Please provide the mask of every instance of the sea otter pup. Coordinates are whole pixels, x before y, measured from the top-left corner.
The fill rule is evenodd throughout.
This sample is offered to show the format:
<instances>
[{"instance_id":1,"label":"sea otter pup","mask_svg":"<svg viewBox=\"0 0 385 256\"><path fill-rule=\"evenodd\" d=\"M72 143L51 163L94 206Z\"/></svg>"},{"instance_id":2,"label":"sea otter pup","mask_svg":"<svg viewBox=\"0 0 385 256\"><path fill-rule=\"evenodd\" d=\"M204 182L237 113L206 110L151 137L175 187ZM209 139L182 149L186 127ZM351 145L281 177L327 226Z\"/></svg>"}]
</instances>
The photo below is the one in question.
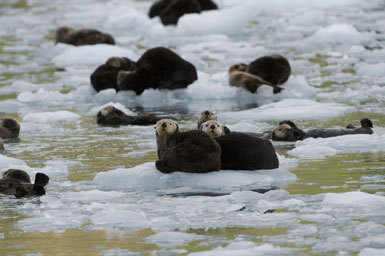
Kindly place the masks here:
<instances>
[{"instance_id":1,"label":"sea otter pup","mask_svg":"<svg viewBox=\"0 0 385 256\"><path fill-rule=\"evenodd\" d=\"M3 139L15 139L19 137L20 129L20 125L18 121L12 118L8 117L1 119L0 122L0 137Z\"/></svg>"},{"instance_id":2,"label":"sea otter pup","mask_svg":"<svg viewBox=\"0 0 385 256\"><path fill-rule=\"evenodd\" d=\"M199 13L202 11L218 9L216 4L210 0L160 0L153 4L150 9L149 13L149 17L152 18L159 16L161 21L164 25L176 25L180 17L181 17L185 14L192 13Z\"/></svg>"},{"instance_id":3,"label":"sea otter pup","mask_svg":"<svg viewBox=\"0 0 385 256\"><path fill-rule=\"evenodd\" d=\"M195 66L182 58L174 52L164 47L156 47L146 51L136 63L136 71L132 72L120 71L118 75L118 89L123 90L133 90L139 96L144 90L149 88L170 89L170 90L175 89L185 88L190 84L197 80L197 72Z\"/></svg>"},{"instance_id":4,"label":"sea otter pup","mask_svg":"<svg viewBox=\"0 0 385 256\"><path fill-rule=\"evenodd\" d=\"M0 193L9 195L13 195L18 198L26 196L38 196L45 195L45 189L44 187L48 184L49 180L48 176L42 173L37 173L35 176L35 183L31 185L30 177L25 171L16 169L10 169L2 174L2 179L0 179Z\"/></svg>"},{"instance_id":5,"label":"sea otter pup","mask_svg":"<svg viewBox=\"0 0 385 256\"><path fill-rule=\"evenodd\" d=\"M247 64L242 63L238 63L231 66L229 70L229 79L228 81L230 85L243 88L247 90L252 93L255 93L260 86L264 84L273 87L273 92L276 93L280 92L283 89L257 76L247 72L248 68Z\"/></svg>"},{"instance_id":6,"label":"sea otter pup","mask_svg":"<svg viewBox=\"0 0 385 256\"><path fill-rule=\"evenodd\" d=\"M102 90L112 88L118 91L117 80L118 75L119 71L134 71L136 68L136 63L128 58L122 57L110 57L106 62L106 63L100 66L91 74L90 79L92 85L94 89L98 92Z\"/></svg>"},{"instance_id":7,"label":"sea otter pup","mask_svg":"<svg viewBox=\"0 0 385 256\"><path fill-rule=\"evenodd\" d=\"M63 26L58 28L56 32L55 43L62 43L69 44L77 46L84 45L105 44L109 44L114 45L115 41L111 35L95 30L91 29L87 29L75 30L67 26Z\"/></svg>"},{"instance_id":8,"label":"sea otter pup","mask_svg":"<svg viewBox=\"0 0 385 256\"><path fill-rule=\"evenodd\" d=\"M180 132L178 124L174 121L169 119L162 119L156 123L156 137L158 152L158 156L159 160L155 163L157 169L163 173L179 172L198 173L204 173L218 171L221 167L221 162L220 157L221 153L221 149L217 142L211 138L205 133L199 130L192 130L185 132Z\"/></svg>"},{"instance_id":9,"label":"sea otter pup","mask_svg":"<svg viewBox=\"0 0 385 256\"><path fill-rule=\"evenodd\" d=\"M261 78L264 80L269 82L274 85L278 85L282 84L287 81L291 73L291 68L288 60L284 57L275 53L274 55L266 56L261 57L252 62L248 66L248 72Z\"/></svg>"},{"instance_id":10,"label":"sea otter pup","mask_svg":"<svg viewBox=\"0 0 385 256\"><path fill-rule=\"evenodd\" d=\"M97 117L97 124L107 126L131 125L139 125L143 126L157 124L155 123L161 119L153 114L145 113L141 113L136 116L129 116L120 110L111 105L104 108L98 112Z\"/></svg>"},{"instance_id":11,"label":"sea otter pup","mask_svg":"<svg viewBox=\"0 0 385 256\"><path fill-rule=\"evenodd\" d=\"M247 170L270 169L278 168L279 164L278 158L274 149L270 141L252 136L246 133L232 132L227 133L224 129L224 126L216 121L211 120L201 125L201 130L216 140L219 144L221 148L221 169L228 170Z\"/></svg>"}]
</instances>

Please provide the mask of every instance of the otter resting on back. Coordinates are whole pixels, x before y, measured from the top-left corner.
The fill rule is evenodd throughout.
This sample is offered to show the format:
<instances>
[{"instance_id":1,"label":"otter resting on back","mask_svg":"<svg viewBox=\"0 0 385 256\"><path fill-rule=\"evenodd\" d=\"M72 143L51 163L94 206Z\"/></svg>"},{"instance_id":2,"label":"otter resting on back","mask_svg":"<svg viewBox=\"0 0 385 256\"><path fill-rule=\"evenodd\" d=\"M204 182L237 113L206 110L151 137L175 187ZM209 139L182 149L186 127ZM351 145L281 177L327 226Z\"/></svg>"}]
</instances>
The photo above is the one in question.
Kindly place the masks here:
<instances>
[{"instance_id":1,"label":"otter resting on back","mask_svg":"<svg viewBox=\"0 0 385 256\"><path fill-rule=\"evenodd\" d=\"M90 79L92 85L94 89L98 92L102 90L111 88L117 91L119 90L118 85L118 73L121 71L135 71L136 67L136 63L133 61L125 57L110 57L106 62L106 63L101 65L91 74Z\"/></svg>"},{"instance_id":2,"label":"otter resting on back","mask_svg":"<svg viewBox=\"0 0 385 256\"><path fill-rule=\"evenodd\" d=\"M267 137L274 140L285 141L293 141L302 140L308 138L324 138L340 136L352 134L372 134L374 130L370 129L374 126L373 125L370 119L365 118L361 120L361 127L357 128L349 124L346 129L336 129L332 128L322 129L312 129L305 132L300 129L296 126L294 122L290 121L284 121L280 122L278 127L273 130L273 132L266 132L264 133L267 135L270 133L270 137Z\"/></svg>"},{"instance_id":3,"label":"otter resting on back","mask_svg":"<svg viewBox=\"0 0 385 256\"><path fill-rule=\"evenodd\" d=\"M199 13L202 11L218 9L216 4L210 0L160 0L152 5L149 11L149 17L152 18L159 16L161 21L165 25L176 25L180 17L181 17L185 14L192 13Z\"/></svg>"},{"instance_id":4,"label":"otter resting on back","mask_svg":"<svg viewBox=\"0 0 385 256\"><path fill-rule=\"evenodd\" d=\"M222 150L221 157L221 169L228 170L249 170L270 169L279 168L279 163L278 158L274 149L270 141L255 137L245 133L232 132L226 133L223 125L216 121L211 120L203 123L200 129L216 140L219 144Z\"/></svg>"},{"instance_id":5,"label":"otter resting on back","mask_svg":"<svg viewBox=\"0 0 385 256\"><path fill-rule=\"evenodd\" d=\"M10 169L2 174L2 179L0 179L0 193L8 195L13 195L19 198L26 196L38 196L45 195L45 189L44 187L48 184L49 180L48 176L42 173L37 173L35 176L35 183L31 185L30 177L25 171L16 169Z\"/></svg>"},{"instance_id":6,"label":"otter resting on back","mask_svg":"<svg viewBox=\"0 0 385 256\"><path fill-rule=\"evenodd\" d=\"M221 162L220 158L221 154L221 149L217 142L205 133L199 130L192 130L185 132L180 132L178 124L174 121L169 119L162 119L156 123L156 138L158 151L158 156L159 160L155 163L157 169L163 173L179 172L198 173L204 173L218 171L221 167Z\"/></svg>"},{"instance_id":7,"label":"otter resting on back","mask_svg":"<svg viewBox=\"0 0 385 256\"><path fill-rule=\"evenodd\" d=\"M145 113L141 113L136 116L129 116L120 110L111 105L104 108L98 112L97 117L97 124L107 126L131 125L138 125L143 126L157 124L155 123L161 119L153 114Z\"/></svg>"},{"instance_id":8,"label":"otter resting on back","mask_svg":"<svg viewBox=\"0 0 385 256\"><path fill-rule=\"evenodd\" d=\"M83 45L106 44L110 44L114 46L115 42L112 36L108 34L100 32L100 31L92 29L85 29L75 30L66 26L57 28L55 39L55 43L62 43L69 44L77 46Z\"/></svg>"},{"instance_id":9,"label":"otter resting on back","mask_svg":"<svg viewBox=\"0 0 385 256\"><path fill-rule=\"evenodd\" d=\"M20 129L20 123L16 120L12 118L7 117L1 120L0 121L0 138L5 139L15 139L19 137Z\"/></svg>"}]
</instances>

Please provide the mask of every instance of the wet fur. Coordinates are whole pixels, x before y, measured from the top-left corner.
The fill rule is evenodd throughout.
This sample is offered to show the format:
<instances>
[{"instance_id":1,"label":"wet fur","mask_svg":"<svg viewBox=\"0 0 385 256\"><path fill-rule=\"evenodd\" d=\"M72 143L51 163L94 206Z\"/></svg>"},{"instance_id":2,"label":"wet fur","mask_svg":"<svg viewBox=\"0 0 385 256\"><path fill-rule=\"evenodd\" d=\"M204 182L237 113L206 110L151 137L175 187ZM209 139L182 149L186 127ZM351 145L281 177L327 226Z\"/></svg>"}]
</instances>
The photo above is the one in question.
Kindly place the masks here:
<instances>
[{"instance_id":1,"label":"wet fur","mask_svg":"<svg viewBox=\"0 0 385 256\"><path fill-rule=\"evenodd\" d=\"M136 72L132 72L128 74L119 74L118 85L118 90L132 90L139 95L146 89L152 88L167 89L176 89L185 88L196 80L197 80L197 72L195 67L190 62L186 61L174 52L164 47L156 47L158 48L153 48L145 52L136 64Z\"/></svg>"},{"instance_id":2,"label":"wet fur","mask_svg":"<svg viewBox=\"0 0 385 256\"><path fill-rule=\"evenodd\" d=\"M141 126L152 125L157 124L155 123L161 119L154 114L146 113L141 113L136 116L129 116L120 110L112 106L108 106L98 112L97 117L97 124L105 126L109 126L132 125L137 125Z\"/></svg>"},{"instance_id":3,"label":"wet fur","mask_svg":"<svg viewBox=\"0 0 385 256\"><path fill-rule=\"evenodd\" d=\"M160 0L153 4L150 9L149 13L149 17L152 18L159 16L161 20L164 25L177 25L179 18L185 14L192 13L200 13L201 11L218 9L217 5L210 0Z\"/></svg>"},{"instance_id":4,"label":"wet fur","mask_svg":"<svg viewBox=\"0 0 385 256\"><path fill-rule=\"evenodd\" d=\"M106 63L100 66L91 74L90 79L92 85L95 90L99 92L99 91L112 88L119 91L117 79L119 71L134 71L136 68L136 63L128 58L122 57L123 58L115 57L107 59Z\"/></svg>"},{"instance_id":5,"label":"wet fur","mask_svg":"<svg viewBox=\"0 0 385 256\"><path fill-rule=\"evenodd\" d=\"M29 175L25 171L14 169L10 169L2 174L2 179L0 179L0 193L8 195L13 195L18 198L29 196L40 196L45 194L45 189L44 187L48 184L49 180L48 176L42 173L37 173L35 176L35 183L31 184Z\"/></svg>"},{"instance_id":6,"label":"wet fur","mask_svg":"<svg viewBox=\"0 0 385 256\"><path fill-rule=\"evenodd\" d=\"M73 45L78 46L83 45L106 44L110 44L114 46L115 42L112 36L108 34L100 32L100 31L92 29L87 29L75 30L71 28L67 27L59 27L56 32L55 43L64 43Z\"/></svg>"},{"instance_id":7,"label":"wet fur","mask_svg":"<svg viewBox=\"0 0 385 256\"><path fill-rule=\"evenodd\" d=\"M20 123L16 120L12 118L7 117L0 120L0 137L3 139L15 139L19 137L20 129Z\"/></svg>"},{"instance_id":8,"label":"wet fur","mask_svg":"<svg viewBox=\"0 0 385 256\"><path fill-rule=\"evenodd\" d=\"M220 159L221 151L220 147L217 142L212 139L205 133L199 130L193 130L185 132L179 132L179 127L172 132L173 133L163 134L157 129L156 135L157 139L158 153L159 160L156 163L156 168L163 173L169 173L179 171L179 172L198 173L205 173L214 171L218 171L221 167L221 163ZM160 127L162 120L157 123L157 128Z\"/></svg>"},{"instance_id":9,"label":"wet fur","mask_svg":"<svg viewBox=\"0 0 385 256\"><path fill-rule=\"evenodd\" d=\"M248 68L248 72L261 78L264 80L269 82L274 85L279 85L285 83L288 79L291 74L291 68L288 60L284 57L275 53L274 55L266 56L261 57L250 63Z\"/></svg>"}]
</instances>

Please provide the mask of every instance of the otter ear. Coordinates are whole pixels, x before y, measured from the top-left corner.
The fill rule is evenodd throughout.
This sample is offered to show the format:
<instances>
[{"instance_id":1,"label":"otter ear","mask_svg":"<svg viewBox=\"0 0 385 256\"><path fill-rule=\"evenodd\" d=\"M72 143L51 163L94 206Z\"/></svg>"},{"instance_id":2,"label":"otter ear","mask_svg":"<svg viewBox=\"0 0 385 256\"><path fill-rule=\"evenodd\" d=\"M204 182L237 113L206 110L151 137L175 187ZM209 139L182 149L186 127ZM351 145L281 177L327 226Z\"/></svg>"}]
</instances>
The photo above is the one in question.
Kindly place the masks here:
<instances>
[{"instance_id":1,"label":"otter ear","mask_svg":"<svg viewBox=\"0 0 385 256\"><path fill-rule=\"evenodd\" d=\"M226 126L224 126L223 129L225 135L231 133L230 129Z\"/></svg>"}]
</instances>

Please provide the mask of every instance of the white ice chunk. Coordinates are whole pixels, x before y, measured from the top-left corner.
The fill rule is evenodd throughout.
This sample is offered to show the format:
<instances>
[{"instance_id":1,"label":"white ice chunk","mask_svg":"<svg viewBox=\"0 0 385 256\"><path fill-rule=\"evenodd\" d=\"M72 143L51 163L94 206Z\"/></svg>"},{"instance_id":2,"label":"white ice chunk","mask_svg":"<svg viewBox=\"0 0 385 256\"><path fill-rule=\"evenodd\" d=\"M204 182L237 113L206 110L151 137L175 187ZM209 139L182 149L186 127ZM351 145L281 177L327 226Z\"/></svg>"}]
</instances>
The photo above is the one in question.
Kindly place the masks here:
<instances>
[{"instance_id":1,"label":"white ice chunk","mask_svg":"<svg viewBox=\"0 0 385 256\"><path fill-rule=\"evenodd\" d=\"M118 46L102 44L98 44L96 45L74 46L70 48L62 53L54 57L52 60L56 65L60 66L83 65L92 65L96 66L104 64L108 58L113 56L122 57L126 57L135 61L138 57L132 50L126 49Z\"/></svg>"},{"instance_id":2,"label":"white ice chunk","mask_svg":"<svg viewBox=\"0 0 385 256\"><path fill-rule=\"evenodd\" d=\"M22 121L24 122L31 123L51 123L58 122L71 121L79 119L81 116L78 114L69 111L61 110L62 111L46 112L28 114L24 116Z\"/></svg>"},{"instance_id":3,"label":"white ice chunk","mask_svg":"<svg viewBox=\"0 0 385 256\"><path fill-rule=\"evenodd\" d=\"M197 240L202 240L207 239L207 236L194 234L190 233L174 232L160 232L158 233L153 235L146 238L144 239L149 243L153 243L158 245L159 246L169 248L179 246L181 246L187 243Z\"/></svg>"},{"instance_id":4,"label":"white ice chunk","mask_svg":"<svg viewBox=\"0 0 385 256\"><path fill-rule=\"evenodd\" d=\"M325 138L308 138L302 141L297 141L295 145L297 147L287 152L289 155L293 155L302 158L322 158L334 155L338 153L349 153L372 152L385 151L385 134L380 135L378 134L374 134L370 135L366 134L356 134L354 135L347 135L335 137Z\"/></svg>"},{"instance_id":5,"label":"white ice chunk","mask_svg":"<svg viewBox=\"0 0 385 256\"><path fill-rule=\"evenodd\" d=\"M6 171L7 169L21 167L26 166L26 163L22 160L21 160L14 158L5 156L0 154L0 171Z\"/></svg>"},{"instance_id":6,"label":"white ice chunk","mask_svg":"<svg viewBox=\"0 0 385 256\"><path fill-rule=\"evenodd\" d=\"M385 255L385 249L383 248L365 248L357 255L360 256L374 256Z\"/></svg>"},{"instance_id":7,"label":"white ice chunk","mask_svg":"<svg viewBox=\"0 0 385 256\"><path fill-rule=\"evenodd\" d=\"M342 44L343 43L358 44L364 41L368 40L369 36L362 33L358 32L356 28L350 24L334 24L327 27L321 28L316 31L313 35L305 40L315 43L338 43Z\"/></svg>"},{"instance_id":8,"label":"white ice chunk","mask_svg":"<svg viewBox=\"0 0 385 256\"><path fill-rule=\"evenodd\" d=\"M135 115L135 113L125 107L125 106L118 102L110 102L101 106L97 106L92 108L87 114L89 116L96 116L99 111L107 106L111 105L125 113L127 115Z\"/></svg>"},{"instance_id":9,"label":"white ice chunk","mask_svg":"<svg viewBox=\"0 0 385 256\"><path fill-rule=\"evenodd\" d=\"M327 193L322 203L326 205L339 208L352 207L359 207L357 208L366 207L372 209L378 209L376 208L385 209L385 197L383 196L375 195L357 191L352 192L340 193Z\"/></svg>"},{"instance_id":10,"label":"white ice chunk","mask_svg":"<svg viewBox=\"0 0 385 256\"><path fill-rule=\"evenodd\" d=\"M303 119L310 120L333 117L341 115L344 113L352 111L354 108L343 104L335 103L322 103L311 100L303 99L285 99L278 102L267 104L257 108L234 112L219 113L217 117L221 120L276 120L299 119Z\"/></svg>"}]
</instances>

